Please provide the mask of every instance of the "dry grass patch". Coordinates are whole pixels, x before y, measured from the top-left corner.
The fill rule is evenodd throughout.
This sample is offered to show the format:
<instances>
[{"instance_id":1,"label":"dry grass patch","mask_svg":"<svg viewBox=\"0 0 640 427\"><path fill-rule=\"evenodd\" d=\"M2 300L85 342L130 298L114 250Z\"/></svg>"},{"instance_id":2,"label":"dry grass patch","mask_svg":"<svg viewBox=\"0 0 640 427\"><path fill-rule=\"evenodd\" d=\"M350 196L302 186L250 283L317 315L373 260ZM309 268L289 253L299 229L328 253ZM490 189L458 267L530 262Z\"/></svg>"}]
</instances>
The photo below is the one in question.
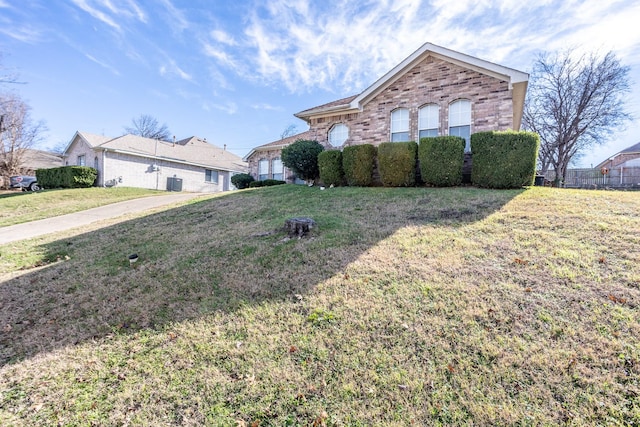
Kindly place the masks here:
<instances>
[{"instance_id":1,"label":"dry grass patch","mask_svg":"<svg viewBox=\"0 0 640 427\"><path fill-rule=\"evenodd\" d=\"M640 326L637 307L640 300L639 194L537 188L524 191L494 191L471 189L330 189L283 186L237 192L76 236L12 247L13 252L38 250L45 255L62 254L70 259L13 277L19 264L3 266L7 279L0 286L0 362L0 420L7 424L194 425L433 425L467 424L484 425L626 425L640 422ZM277 229L291 216L312 216L319 226L308 239L288 239ZM141 260L131 269L125 256L136 251Z\"/></svg>"},{"instance_id":2,"label":"dry grass patch","mask_svg":"<svg viewBox=\"0 0 640 427\"><path fill-rule=\"evenodd\" d=\"M93 188L73 189L43 190L36 192L10 192L0 195L0 204L2 208L0 212L0 227L18 224L80 211L117 202L143 197L165 194L165 192L145 189L123 187L109 188L91 187Z\"/></svg>"}]
</instances>

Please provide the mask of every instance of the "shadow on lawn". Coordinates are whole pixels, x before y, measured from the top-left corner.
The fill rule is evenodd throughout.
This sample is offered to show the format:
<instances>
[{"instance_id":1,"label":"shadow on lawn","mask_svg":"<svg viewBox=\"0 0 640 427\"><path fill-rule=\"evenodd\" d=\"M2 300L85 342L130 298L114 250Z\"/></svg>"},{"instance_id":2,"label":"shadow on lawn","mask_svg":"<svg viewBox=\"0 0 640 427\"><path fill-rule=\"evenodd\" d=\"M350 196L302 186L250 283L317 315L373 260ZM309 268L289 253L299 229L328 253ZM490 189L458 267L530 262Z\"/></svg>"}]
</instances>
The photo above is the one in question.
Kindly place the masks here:
<instances>
[{"instance_id":1,"label":"shadow on lawn","mask_svg":"<svg viewBox=\"0 0 640 427\"><path fill-rule=\"evenodd\" d=\"M220 311L233 311L247 304L258 304L264 301L286 301L311 290L319 283L341 272L364 252L403 227L424 225L457 227L486 218L523 191L493 191L470 188L436 189L337 188L329 191L297 186L280 186L228 194L45 244L43 260L61 260L45 267L33 270L0 284L0 366L59 348L101 338L113 333L132 333L143 328L162 329L167 325ZM292 216L311 216L319 224L308 238L290 240L279 228ZM139 261L129 266L128 254L139 254Z\"/></svg>"}]
</instances>

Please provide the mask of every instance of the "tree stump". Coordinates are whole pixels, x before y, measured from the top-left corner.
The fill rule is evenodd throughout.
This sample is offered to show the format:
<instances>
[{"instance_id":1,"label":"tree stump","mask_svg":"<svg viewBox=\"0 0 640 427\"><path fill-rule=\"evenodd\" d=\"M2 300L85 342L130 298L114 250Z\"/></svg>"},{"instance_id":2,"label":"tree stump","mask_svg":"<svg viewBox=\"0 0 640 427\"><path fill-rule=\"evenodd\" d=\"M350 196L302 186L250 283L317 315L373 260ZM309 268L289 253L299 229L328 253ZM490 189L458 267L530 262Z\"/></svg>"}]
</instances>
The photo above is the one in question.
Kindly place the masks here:
<instances>
[{"instance_id":1,"label":"tree stump","mask_svg":"<svg viewBox=\"0 0 640 427\"><path fill-rule=\"evenodd\" d=\"M316 224L314 220L310 218L300 217L295 218L286 219L284 227L290 237L296 236L300 238L307 234Z\"/></svg>"}]
</instances>

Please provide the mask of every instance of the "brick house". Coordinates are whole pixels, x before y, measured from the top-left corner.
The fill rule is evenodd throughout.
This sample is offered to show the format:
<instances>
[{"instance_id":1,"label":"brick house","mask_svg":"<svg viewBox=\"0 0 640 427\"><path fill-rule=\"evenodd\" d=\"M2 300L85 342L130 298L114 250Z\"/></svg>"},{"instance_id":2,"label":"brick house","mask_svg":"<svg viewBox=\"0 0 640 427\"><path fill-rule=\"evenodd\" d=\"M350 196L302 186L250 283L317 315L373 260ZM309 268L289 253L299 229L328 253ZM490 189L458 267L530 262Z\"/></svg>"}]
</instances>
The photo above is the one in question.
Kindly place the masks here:
<instances>
[{"instance_id":1,"label":"brick house","mask_svg":"<svg viewBox=\"0 0 640 427\"><path fill-rule=\"evenodd\" d=\"M218 192L233 189L230 179L234 174L246 173L247 167L240 157L197 137L193 137L173 142L169 142L129 135L113 138L82 132L76 132L63 154L66 165L90 166L98 170L97 186L111 186L115 185L162 190L167 189L196 192Z\"/></svg>"},{"instance_id":2,"label":"brick house","mask_svg":"<svg viewBox=\"0 0 640 427\"><path fill-rule=\"evenodd\" d=\"M299 139L309 139L316 140L328 149L341 149L346 146L367 143L377 145L383 142L416 141L423 137L443 135L454 135L463 137L466 141L466 152L471 153L470 134L482 131L520 129L528 80L527 73L499 65L429 43L428 42L361 93L302 111L293 115L303 120L309 125L309 129L297 135L253 148L243 159L249 163L249 172L256 180L284 176L289 183L295 178L284 169L280 160L280 149Z\"/></svg>"}]
</instances>

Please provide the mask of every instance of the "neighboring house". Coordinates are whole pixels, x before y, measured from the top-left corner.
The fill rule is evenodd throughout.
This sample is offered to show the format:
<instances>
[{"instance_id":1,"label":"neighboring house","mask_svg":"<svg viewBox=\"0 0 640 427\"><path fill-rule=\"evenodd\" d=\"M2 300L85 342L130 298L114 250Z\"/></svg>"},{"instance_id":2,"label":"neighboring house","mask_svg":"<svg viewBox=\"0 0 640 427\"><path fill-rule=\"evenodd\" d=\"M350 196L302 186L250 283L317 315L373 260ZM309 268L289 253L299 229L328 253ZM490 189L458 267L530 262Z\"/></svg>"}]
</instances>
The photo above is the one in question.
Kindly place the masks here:
<instances>
[{"instance_id":1,"label":"neighboring house","mask_svg":"<svg viewBox=\"0 0 640 427\"><path fill-rule=\"evenodd\" d=\"M162 190L169 189L196 192L213 192L226 191L234 188L230 181L231 176L240 173L246 173L247 167L240 157L226 150L211 144L202 139L194 137L174 142L168 142L131 135L126 135L113 138L81 132L76 132L64 153L66 165L90 166L98 170L97 186L119 185Z\"/></svg>"},{"instance_id":2,"label":"neighboring house","mask_svg":"<svg viewBox=\"0 0 640 427\"><path fill-rule=\"evenodd\" d=\"M40 169L63 166L63 160L62 155L56 153L34 149L24 149L22 156L22 163L17 174L18 175L35 176L35 170ZM0 186L3 187L8 186L8 181L4 183L4 177L0 177Z\"/></svg>"},{"instance_id":3,"label":"neighboring house","mask_svg":"<svg viewBox=\"0 0 640 427\"><path fill-rule=\"evenodd\" d=\"M640 142L623 150L608 158L596 166L596 169L600 169L604 168L611 169L625 167L640 167Z\"/></svg>"},{"instance_id":4,"label":"neighboring house","mask_svg":"<svg viewBox=\"0 0 640 427\"><path fill-rule=\"evenodd\" d=\"M435 45L428 42L361 93L299 112L294 115L309 124L309 130L297 135L256 147L243 158L249 163L250 174L257 179L272 178L281 174L280 152L283 147L299 139L309 139L316 140L328 149L341 149L346 146L367 143L377 145L383 142L416 141L423 137L443 135L458 135L466 140L466 152L471 153L470 134L482 131L520 129L526 91L528 83L528 74ZM290 183L292 176L285 174Z\"/></svg>"}]
</instances>

